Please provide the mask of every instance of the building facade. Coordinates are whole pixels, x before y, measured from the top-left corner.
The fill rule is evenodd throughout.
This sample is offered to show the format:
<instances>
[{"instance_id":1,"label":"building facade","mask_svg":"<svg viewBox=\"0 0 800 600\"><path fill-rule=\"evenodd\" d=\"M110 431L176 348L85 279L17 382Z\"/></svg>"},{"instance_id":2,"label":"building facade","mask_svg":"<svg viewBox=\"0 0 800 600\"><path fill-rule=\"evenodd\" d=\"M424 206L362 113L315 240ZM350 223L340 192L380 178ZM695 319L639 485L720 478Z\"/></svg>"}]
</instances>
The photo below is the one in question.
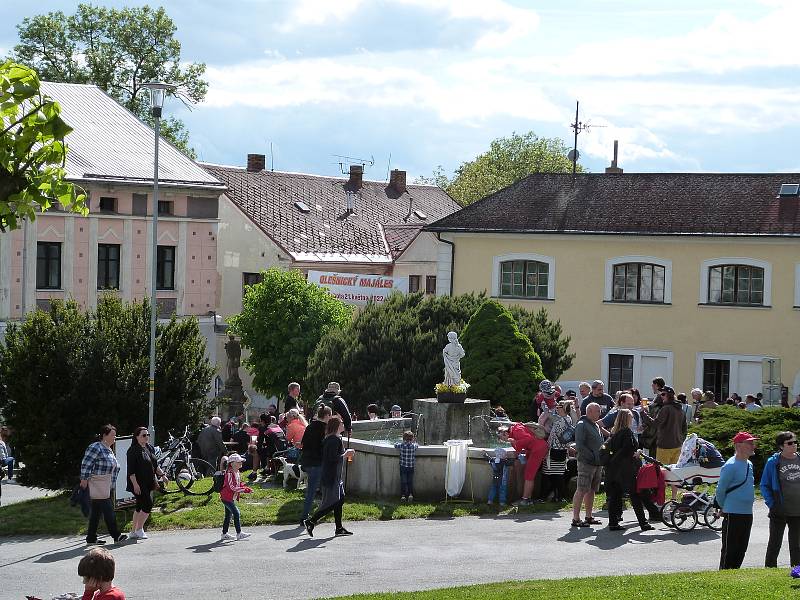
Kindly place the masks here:
<instances>
[{"instance_id":1,"label":"building facade","mask_svg":"<svg viewBox=\"0 0 800 600\"><path fill-rule=\"evenodd\" d=\"M610 392L634 386L649 394L651 379L661 375L680 392L696 387L713 390L718 396L764 392L764 359L780 359L782 373L776 378L795 395L800 393L800 358L795 334L800 318L800 220L798 186L782 185L800 180L797 175L601 174L583 175L534 175L427 227L440 236L439 293L459 293L481 291L509 306L516 304L532 309L545 307L552 318L560 319L577 358L562 380L604 379Z\"/></svg>"}]
</instances>

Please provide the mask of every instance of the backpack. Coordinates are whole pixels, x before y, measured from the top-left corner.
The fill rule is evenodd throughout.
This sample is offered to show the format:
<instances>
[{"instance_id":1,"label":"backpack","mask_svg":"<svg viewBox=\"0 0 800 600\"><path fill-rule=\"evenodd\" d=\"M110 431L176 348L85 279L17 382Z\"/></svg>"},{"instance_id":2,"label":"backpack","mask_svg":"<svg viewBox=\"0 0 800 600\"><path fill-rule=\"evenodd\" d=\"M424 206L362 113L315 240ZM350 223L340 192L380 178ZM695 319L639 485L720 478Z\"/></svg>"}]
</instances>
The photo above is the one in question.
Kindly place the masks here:
<instances>
[{"instance_id":1,"label":"backpack","mask_svg":"<svg viewBox=\"0 0 800 600\"><path fill-rule=\"evenodd\" d=\"M607 442L600 446L599 455L599 461L600 465L605 467L609 466L613 458L614 450L610 447L609 442Z\"/></svg>"},{"instance_id":2,"label":"backpack","mask_svg":"<svg viewBox=\"0 0 800 600\"><path fill-rule=\"evenodd\" d=\"M213 476L213 483L212 492L219 492L222 490L224 483L225 471L216 471Z\"/></svg>"},{"instance_id":3,"label":"backpack","mask_svg":"<svg viewBox=\"0 0 800 600\"><path fill-rule=\"evenodd\" d=\"M563 444L569 444L575 441L575 427L570 423L566 421L565 427L558 436L559 441Z\"/></svg>"}]
</instances>

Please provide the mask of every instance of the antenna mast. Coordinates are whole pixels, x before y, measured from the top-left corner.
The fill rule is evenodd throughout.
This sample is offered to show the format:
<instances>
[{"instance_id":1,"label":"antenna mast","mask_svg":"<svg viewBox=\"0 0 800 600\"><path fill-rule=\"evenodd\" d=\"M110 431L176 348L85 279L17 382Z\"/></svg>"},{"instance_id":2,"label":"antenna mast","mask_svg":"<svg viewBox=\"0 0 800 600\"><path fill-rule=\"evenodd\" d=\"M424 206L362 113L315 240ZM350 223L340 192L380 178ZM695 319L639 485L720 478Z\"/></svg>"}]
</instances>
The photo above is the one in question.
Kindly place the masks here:
<instances>
[{"instance_id":1,"label":"antenna mast","mask_svg":"<svg viewBox=\"0 0 800 600\"><path fill-rule=\"evenodd\" d=\"M578 134L584 131L588 131L592 127L605 127L601 125L592 125L592 124L579 121L579 101L576 101L575 121L569 125L574 132L574 136L573 149L569 152L568 157L572 162L572 166L573 186L576 180L576 173L577 161L579 157L579 153L577 147Z\"/></svg>"}]
</instances>

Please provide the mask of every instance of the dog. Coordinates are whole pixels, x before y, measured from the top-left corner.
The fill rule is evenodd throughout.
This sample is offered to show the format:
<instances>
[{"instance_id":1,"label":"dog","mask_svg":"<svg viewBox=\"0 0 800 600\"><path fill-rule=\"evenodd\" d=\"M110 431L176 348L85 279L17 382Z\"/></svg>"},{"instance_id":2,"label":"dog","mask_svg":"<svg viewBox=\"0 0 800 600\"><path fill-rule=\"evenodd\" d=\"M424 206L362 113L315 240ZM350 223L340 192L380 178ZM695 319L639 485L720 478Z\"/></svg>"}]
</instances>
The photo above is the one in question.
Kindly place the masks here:
<instances>
[{"instance_id":1,"label":"dog","mask_svg":"<svg viewBox=\"0 0 800 600\"><path fill-rule=\"evenodd\" d=\"M278 461L281 465L283 474L283 487L287 488L289 479L297 479L297 489L302 489L306 487L308 483L308 474L300 468L299 464L291 463L283 456L274 456L273 459Z\"/></svg>"}]
</instances>

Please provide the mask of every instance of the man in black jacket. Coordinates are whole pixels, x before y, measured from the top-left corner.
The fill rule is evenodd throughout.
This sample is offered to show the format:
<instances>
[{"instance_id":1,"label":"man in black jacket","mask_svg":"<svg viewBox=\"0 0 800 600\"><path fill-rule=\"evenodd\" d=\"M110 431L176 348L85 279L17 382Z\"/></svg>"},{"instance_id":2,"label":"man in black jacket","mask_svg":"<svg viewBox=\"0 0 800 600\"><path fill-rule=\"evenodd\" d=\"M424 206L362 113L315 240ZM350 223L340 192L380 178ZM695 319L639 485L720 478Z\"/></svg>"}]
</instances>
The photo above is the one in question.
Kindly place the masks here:
<instances>
[{"instance_id":1,"label":"man in black jacket","mask_svg":"<svg viewBox=\"0 0 800 600\"><path fill-rule=\"evenodd\" d=\"M330 382L321 396L317 399L316 406L323 404L330 406L334 414L337 414L342 420L345 430L349 435L352 431L352 417L348 407L341 395L341 386L336 382Z\"/></svg>"},{"instance_id":2,"label":"man in black jacket","mask_svg":"<svg viewBox=\"0 0 800 600\"><path fill-rule=\"evenodd\" d=\"M320 404L314 419L307 427L302 438L302 446L300 462L302 469L308 474L308 478L302 517L299 524L304 527L304 522L311 513L311 508L315 496L321 482L322 466L322 443L325 437L326 422L332 417L332 409L324 404Z\"/></svg>"},{"instance_id":3,"label":"man in black jacket","mask_svg":"<svg viewBox=\"0 0 800 600\"><path fill-rule=\"evenodd\" d=\"M300 384L296 382L291 382L288 386L287 395L284 401L284 413L288 413L293 408L302 409L300 398Z\"/></svg>"}]
</instances>

